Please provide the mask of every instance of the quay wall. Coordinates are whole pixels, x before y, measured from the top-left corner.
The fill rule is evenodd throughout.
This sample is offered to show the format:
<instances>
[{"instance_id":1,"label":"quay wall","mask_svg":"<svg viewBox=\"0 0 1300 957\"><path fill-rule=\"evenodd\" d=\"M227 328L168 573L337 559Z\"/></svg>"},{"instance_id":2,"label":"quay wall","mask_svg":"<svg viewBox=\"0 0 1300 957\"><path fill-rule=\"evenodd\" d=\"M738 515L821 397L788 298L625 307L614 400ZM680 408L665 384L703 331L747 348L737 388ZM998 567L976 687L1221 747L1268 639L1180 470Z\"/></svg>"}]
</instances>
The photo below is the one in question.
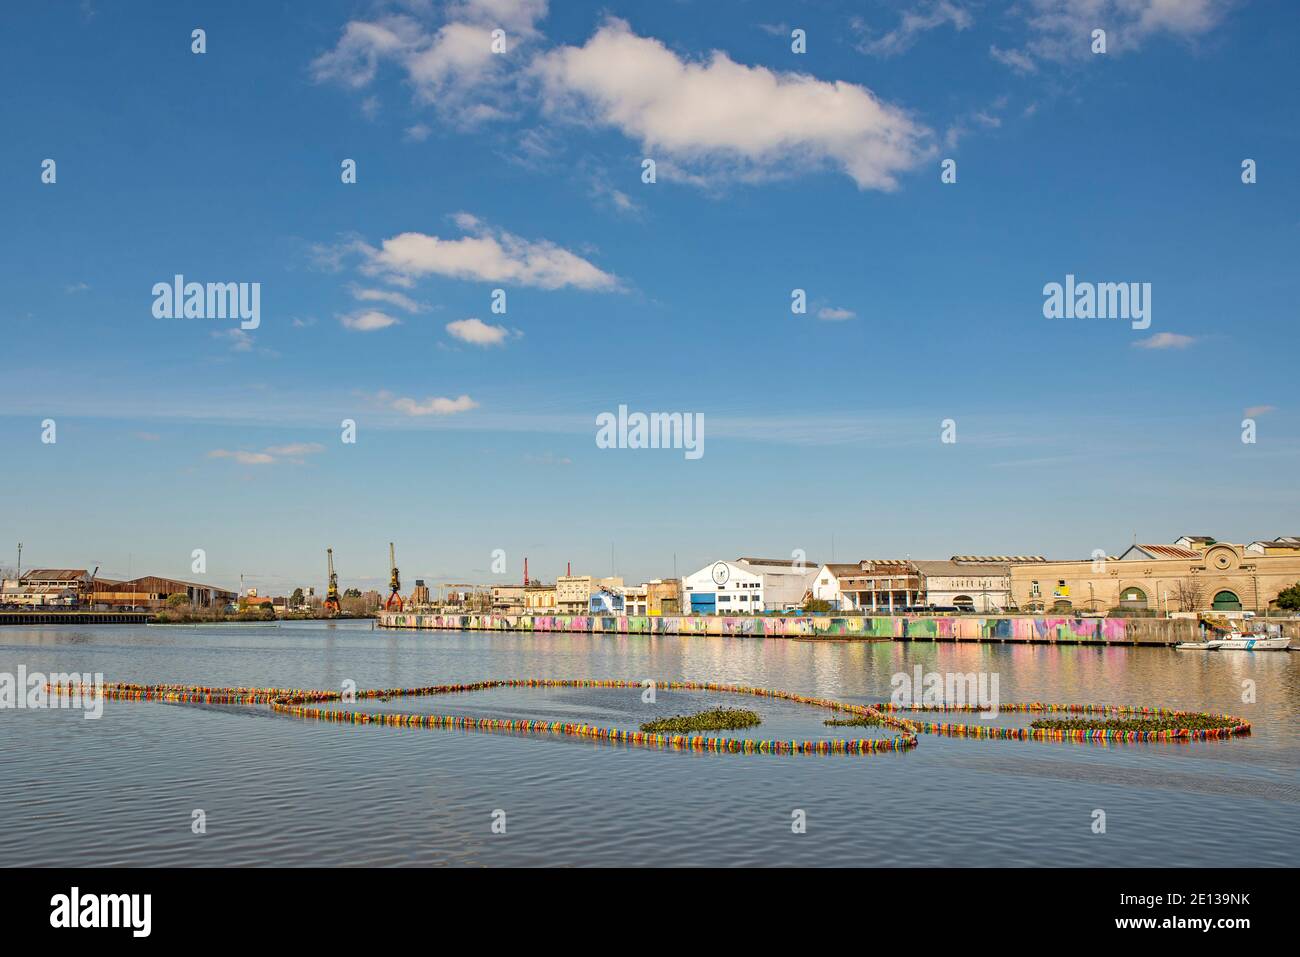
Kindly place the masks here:
<instances>
[{"instance_id":1,"label":"quay wall","mask_svg":"<svg viewBox=\"0 0 1300 957\"><path fill-rule=\"evenodd\" d=\"M152 612L112 612L64 611L7 611L0 611L0 625L8 624L19 625L46 625L60 627L72 625L107 624L138 624L150 622L154 617Z\"/></svg>"},{"instance_id":2,"label":"quay wall","mask_svg":"<svg viewBox=\"0 0 1300 957\"><path fill-rule=\"evenodd\" d=\"M478 630L607 634L722 635L765 637L945 641L1170 645L1200 639L1198 623L1189 619L1082 618L1039 616L954 617L852 616L725 617L721 616L620 616L513 615L485 614L464 615L408 612L383 612L377 617L380 627L443 630ZM1283 633L1300 638L1300 623L1286 622Z\"/></svg>"}]
</instances>

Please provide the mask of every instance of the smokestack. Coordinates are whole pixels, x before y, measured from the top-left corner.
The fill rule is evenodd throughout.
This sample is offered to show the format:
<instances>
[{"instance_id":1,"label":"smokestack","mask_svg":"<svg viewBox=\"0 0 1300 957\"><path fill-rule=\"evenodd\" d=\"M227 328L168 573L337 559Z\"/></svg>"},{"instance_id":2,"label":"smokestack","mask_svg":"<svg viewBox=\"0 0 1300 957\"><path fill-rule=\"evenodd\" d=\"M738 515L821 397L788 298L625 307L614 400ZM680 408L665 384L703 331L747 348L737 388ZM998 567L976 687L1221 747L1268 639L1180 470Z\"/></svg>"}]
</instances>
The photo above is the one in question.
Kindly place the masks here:
<instances>
[{"instance_id":1,"label":"smokestack","mask_svg":"<svg viewBox=\"0 0 1300 957\"><path fill-rule=\"evenodd\" d=\"M566 577L571 577L571 562L566 562Z\"/></svg>"},{"instance_id":2,"label":"smokestack","mask_svg":"<svg viewBox=\"0 0 1300 957\"><path fill-rule=\"evenodd\" d=\"M526 588L529 584L528 565L528 560L526 556L524 559L523 583Z\"/></svg>"}]
</instances>

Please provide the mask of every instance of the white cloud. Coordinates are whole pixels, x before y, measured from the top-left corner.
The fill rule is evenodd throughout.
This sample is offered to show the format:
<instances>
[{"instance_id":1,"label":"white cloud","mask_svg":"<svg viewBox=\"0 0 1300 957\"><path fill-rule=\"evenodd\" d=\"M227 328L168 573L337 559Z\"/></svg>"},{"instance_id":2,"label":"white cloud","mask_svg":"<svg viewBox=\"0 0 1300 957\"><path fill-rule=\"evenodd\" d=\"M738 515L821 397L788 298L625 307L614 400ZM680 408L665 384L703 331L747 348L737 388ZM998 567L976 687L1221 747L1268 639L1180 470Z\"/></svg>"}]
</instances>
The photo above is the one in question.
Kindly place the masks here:
<instances>
[{"instance_id":1,"label":"white cloud","mask_svg":"<svg viewBox=\"0 0 1300 957\"><path fill-rule=\"evenodd\" d=\"M1063 62L1091 58L1091 32L1098 28L1106 30L1107 55L1136 51L1150 38L1163 34L1188 41L1213 29L1225 16L1234 0L1028 0L1012 8L1010 15L1024 18L1030 36L1021 50L1001 50L995 46L989 50L994 58L1020 72L1032 72L1040 61Z\"/></svg>"},{"instance_id":2,"label":"white cloud","mask_svg":"<svg viewBox=\"0 0 1300 957\"><path fill-rule=\"evenodd\" d=\"M1005 50L994 45L990 45L990 54L994 59L1020 73L1027 73L1036 72L1037 65L1031 56L1023 52L1015 50Z\"/></svg>"},{"instance_id":3,"label":"white cloud","mask_svg":"<svg viewBox=\"0 0 1300 957\"><path fill-rule=\"evenodd\" d=\"M217 449L209 452L207 457L214 458L233 458L241 464L248 465L269 464L275 461L273 456L264 452L236 451L231 451L223 449Z\"/></svg>"},{"instance_id":4,"label":"white cloud","mask_svg":"<svg viewBox=\"0 0 1300 957\"><path fill-rule=\"evenodd\" d=\"M1195 337L1168 332L1161 332L1144 339L1138 340L1133 343L1135 347L1147 349L1180 349L1188 347L1196 341Z\"/></svg>"},{"instance_id":5,"label":"white cloud","mask_svg":"<svg viewBox=\"0 0 1300 957\"><path fill-rule=\"evenodd\" d=\"M538 57L533 68L542 85L544 105L551 113L581 113L592 122L612 126L640 142L647 155L678 161L687 173L709 179L724 177L758 180L806 167L828 164L842 169L860 188L893 189L898 175L931 154L930 131L898 108L884 103L864 86L736 63L721 51L714 51L706 62L685 61L658 40L635 35L625 21L610 18L582 47L562 46Z\"/></svg>"},{"instance_id":6,"label":"white cloud","mask_svg":"<svg viewBox=\"0 0 1300 957\"><path fill-rule=\"evenodd\" d=\"M818 310L817 317L818 319L830 321L839 321L851 319L856 317L856 313L849 309L837 307L823 307Z\"/></svg>"},{"instance_id":7,"label":"white cloud","mask_svg":"<svg viewBox=\"0 0 1300 957\"><path fill-rule=\"evenodd\" d=\"M372 301L383 302L397 307L411 313L427 311L429 307L397 291L363 288L353 286L351 290L353 297L361 301Z\"/></svg>"},{"instance_id":8,"label":"white cloud","mask_svg":"<svg viewBox=\"0 0 1300 957\"><path fill-rule=\"evenodd\" d=\"M324 446L318 443L291 443L286 445L267 447L264 452L274 456L289 457L301 457L302 455L318 453L324 451Z\"/></svg>"},{"instance_id":9,"label":"white cloud","mask_svg":"<svg viewBox=\"0 0 1300 957\"><path fill-rule=\"evenodd\" d=\"M413 142L423 142L430 136L432 131L430 127L423 123L417 123L406 128L404 132L404 139Z\"/></svg>"},{"instance_id":10,"label":"white cloud","mask_svg":"<svg viewBox=\"0 0 1300 957\"><path fill-rule=\"evenodd\" d=\"M973 24L973 17L964 7L949 0L932 0L914 9L904 12L897 28L879 36L863 39L857 46L863 52L882 57L890 57L904 52L912 46L919 35L950 23L958 31L969 29ZM865 35L870 32L861 18L856 18L850 23L854 30Z\"/></svg>"},{"instance_id":11,"label":"white cloud","mask_svg":"<svg viewBox=\"0 0 1300 957\"><path fill-rule=\"evenodd\" d=\"M368 260L361 269L368 274L384 276L391 281L408 285L416 278L432 274L477 281L504 282L555 290L566 286L589 290L612 291L621 288L617 277L601 270L587 260L549 241L544 240L530 241L488 226L470 214L460 212L453 219L468 235L454 240L416 232L406 232L382 241L381 248L363 247Z\"/></svg>"},{"instance_id":12,"label":"white cloud","mask_svg":"<svg viewBox=\"0 0 1300 957\"><path fill-rule=\"evenodd\" d=\"M483 322L476 317L451 322L446 325L446 329L451 336L471 344L488 346L501 344L508 337L508 330L503 327L491 325Z\"/></svg>"},{"instance_id":13,"label":"white cloud","mask_svg":"<svg viewBox=\"0 0 1300 957\"><path fill-rule=\"evenodd\" d=\"M312 78L319 82L335 82L355 90L370 86L383 62L391 62L404 72L417 101L435 106L451 122L467 125L508 115L512 99L512 70L521 60L515 47L537 37L535 23L547 14L547 0L465 0L446 5L446 22L436 29L409 15L395 15L348 23L334 48L316 58L311 65ZM506 52L498 55L492 51L492 30L505 30Z\"/></svg>"},{"instance_id":14,"label":"white cloud","mask_svg":"<svg viewBox=\"0 0 1300 957\"><path fill-rule=\"evenodd\" d=\"M207 453L209 458L233 459L242 465L260 465L271 464L286 459L301 464L302 456L324 452L324 446L318 443L292 443L283 445L268 447L261 451L215 449Z\"/></svg>"},{"instance_id":15,"label":"white cloud","mask_svg":"<svg viewBox=\"0 0 1300 957\"><path fill-rule=\"evenodd\" d=\"M254 338L241 328L231 328L211 333L213 339L228 341L231 345L232 351L243 352L252 351L254 344Z\"/></svg>"},{"instance_id":16,"label":"white cloud","mask_svg":"<svg viewBox=\"0 0 1300 957\"><path fill-rule=\"evenodd\" d=\"M467 395L462 395L456 398L430 397L419 401L409 398L396 398L391 401L391 408L410 416L450 415L474 409L479 405Z\"/></svg>"},{"instance_id":17,"label":"white cloud","mask_svg":"<svg viewBox=\"0 0 1300 957\"><path fill-rule=\"evenodd\" d=\"M377 310L367 310L362 312L343 315L339 317L341 324L348 330L366 332L380 330L399 323L397 319Z\"/></svg>"}]
</instances>

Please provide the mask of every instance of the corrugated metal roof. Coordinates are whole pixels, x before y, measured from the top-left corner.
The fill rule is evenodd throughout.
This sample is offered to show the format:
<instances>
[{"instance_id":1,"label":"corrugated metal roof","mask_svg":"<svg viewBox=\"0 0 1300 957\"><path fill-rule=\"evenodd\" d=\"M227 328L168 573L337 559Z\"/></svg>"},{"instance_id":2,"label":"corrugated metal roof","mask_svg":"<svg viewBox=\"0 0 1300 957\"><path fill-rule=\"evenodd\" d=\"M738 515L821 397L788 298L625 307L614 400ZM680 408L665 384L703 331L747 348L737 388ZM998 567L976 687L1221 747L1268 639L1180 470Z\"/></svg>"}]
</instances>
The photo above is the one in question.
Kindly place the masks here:
<instances>
[{"instance_id":1,"label":"corrugated metal roof","mask_svg":"<svg viewBox=\"0 0 1300 957\"><path fill-rule=\"evenodd\" d=\"M955 561L929 560L919 560L911 563L925 575L930 576L950 575L955 576L988 573L1007 575L1008 565L1001 563L992 562L986 563L960 563Z\"/></svg>"},{"instance_id":2,"label":"corrugated metal roof","mask_svg":"<svg viewBox=\"0 0 1300 957\"><path fill-rule=\"evenodd\" d=\"M22 575L22 580L69 581L85 578L88 573L86 569L31 569Z\"/></svg>"},{"instance_id":3,"label":"corrugated metal roof","mask_svg":"<svg viewBox=\"0 0 1300 957\"><path fill-rule=\"evenodd\" d=\"M1201 553L1194 550L1174 545L1152 544L1139 543L1134 546L1155 558L1164 559L1196 559L1201 558Z\"/></svg>"},{"instance_id":4,"label":"corrugated metal roof","mask_svg":"<svg viewBox=\"0 0 1300 957\"><path fill-rule=\"evenodd\" d=\"M1047 561L1046 557L1041 555L997 555L987 556L959 555L952 556L950 560L954 562L1014 564L1015 563L1041 563Z\"/></svg>"}]
</instances>

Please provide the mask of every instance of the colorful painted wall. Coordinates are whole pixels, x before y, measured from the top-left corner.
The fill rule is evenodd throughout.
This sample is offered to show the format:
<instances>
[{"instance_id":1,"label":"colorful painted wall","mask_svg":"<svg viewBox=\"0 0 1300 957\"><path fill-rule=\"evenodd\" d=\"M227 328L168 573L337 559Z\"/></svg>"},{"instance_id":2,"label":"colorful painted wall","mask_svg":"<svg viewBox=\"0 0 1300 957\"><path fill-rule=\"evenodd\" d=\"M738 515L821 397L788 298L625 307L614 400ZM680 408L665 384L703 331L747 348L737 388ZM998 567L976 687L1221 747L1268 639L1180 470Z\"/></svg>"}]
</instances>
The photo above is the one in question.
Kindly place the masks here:
<instances>
[{"instance_id":1,"label":"colorful painted wall","mask_svg":"<svg viewBox=\"0 0 1300 957\"><path fill-rule=\"evenodd\" d=\"M1187 620L1143 620L1112 618L1025 617L832 617L828 616L756 617L697 616L661 617L537 615L448 615L401 613L383 613L379 623L385 627L460 630L491 630L541 632L570 632L604 634L684 634L811 638L850 638L934 641L968 640L973 641L1070 642L1169 644L1198 638L1195 623Z\"/></svg>"}]
</instances>

